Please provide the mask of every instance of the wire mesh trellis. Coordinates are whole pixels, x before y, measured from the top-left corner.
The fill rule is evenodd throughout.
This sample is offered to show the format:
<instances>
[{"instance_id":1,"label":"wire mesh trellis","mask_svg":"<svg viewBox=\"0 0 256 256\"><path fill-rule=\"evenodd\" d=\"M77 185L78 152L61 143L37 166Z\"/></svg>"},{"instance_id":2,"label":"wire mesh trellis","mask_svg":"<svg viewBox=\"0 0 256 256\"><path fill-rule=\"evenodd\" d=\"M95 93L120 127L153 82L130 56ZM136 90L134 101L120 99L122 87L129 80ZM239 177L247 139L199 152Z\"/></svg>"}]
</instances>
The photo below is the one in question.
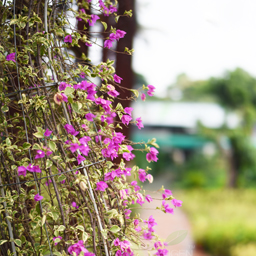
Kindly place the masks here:
<instances>
[{"instance_id":1,"label":"wire mesh trellis","mask_svg":"<svg viewBox=\"0 0 256 256\"><path fill-rule=\"evenodd\" d=\"M12 6L8 8L13 19L17 19L17 13L27 12L28 17L32 16L32 11L37 11L37 16L44 20L44 26L38 21L31 28L27 22L24 29L17 23L12 24L13 33L10 37L10 44L14 44L15 59L12 61L16 64L10 67L5 64L5 71L1 69L1 75L6 76L8 81L2 91L1 101L3 106L9 106L1 111L2 131L0 183L1 196L0 203L0 255L62 255L57 253L63 250L68 253L68 244L78 239L74 230L78 231L84 241L89 240L88 247L97 255L109 255L110 245L104 234L105 227L104 210L118 208L121 215L120 206L116 207L116 203L112 204L112 200L117 197L118 191L113 188L111 192L104 196L92 186L91 182L99 181L98 176L94 174L100 171L104 173L104 168L108 168L108 164L101 152L102 147L101 136L98 131L97 124L92 120L90 130L81 129L82 121L79 110L75 111L75 105L71 104L73 95L69 99L68 106L63 100L59 106L53 99L61 82L59 72L70 73L70 68L63 59L68 59L68 52L57 51L62 61L60 65L52 65L53 61L54 49L58 49L62 40L49 30L53 30L57 11L63 12L66 1L61 2L53 1L49 17L48 1L28 1L26 8L14 0ZM63 128L64 124L72 125L75 130L80 130L80 135L88 138L88 144L89 152L83 154L87 156L85 161L81 161L81 166L77 167L76 158L82 155L80 147L68 152L63 141L70 145L73 138L75 142L76 135L71 136L68 130ZM48 47L37 44L37 55L27 51L28 63L22 66L18 57L23 47L28 46L29 38L38 33L39 28L45 31L46 39L51 42ZM83 105L85 113L94 113L98 111L88 101ZM37 75L24 77L25 68L32 67L32 72L37 69ZM47 82L44 77L50 69L53 77L53 82ZM45 197L46 201L35 201L35 194ZM27 42L22 46L21 37L26 38ZM47 130L53 131L50 136L44 135ZM18 173L19 167L27 174ZM39 53L42 48L45 50L43 56ZM117 221L113 224L122 225L121 221ZM57 244L53 250L54 242ZM112 224L108 219L108 223Z\"/></svg>"}]
</instances>

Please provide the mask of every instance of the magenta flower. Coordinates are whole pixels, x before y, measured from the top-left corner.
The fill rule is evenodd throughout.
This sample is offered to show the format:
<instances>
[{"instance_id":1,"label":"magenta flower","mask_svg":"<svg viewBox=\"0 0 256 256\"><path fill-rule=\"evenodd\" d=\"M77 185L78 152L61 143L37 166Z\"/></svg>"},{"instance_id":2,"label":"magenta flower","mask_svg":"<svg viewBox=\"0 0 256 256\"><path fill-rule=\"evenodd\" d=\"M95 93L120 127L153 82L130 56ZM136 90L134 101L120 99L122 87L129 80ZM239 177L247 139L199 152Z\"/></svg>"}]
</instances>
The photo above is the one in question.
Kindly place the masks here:
<instances>
[{"instance_id":1,"label":"magenta flower","mask_svg":"<svg viewBox=\"0 0 256 256\"><path fill-rule=\"evenodd\" d=\"M44 197L38 194L37 193L34 197L34 200L37 201L41 201L43 198Z\"/></svg>"},{"instance_id":2,"label":"magenta flower","mask_svg":"<svg viewBox=\"0 0 256 256\"><path fill-rule=\"evenodd\" d=\"M51 134L53 132L48 129L46 129L46 132L45 130L44 136L49 137Z\"/></svg>"},{"instance_id":3,"label":"magenta flower","mask_svg":"<svg viewBox=\"0 0 256 256\"><path fill-rule=\"evenodd\" d=\"M35 159L44 158L45 156L45 152L41 150L37 150L37 155L36 153Z\"/></svg>"},{"instance_id":4,"label":"magenta flower","mask_svg":"<svg viewBox=\"0 0 256 256\"><path fill-rule=\"evenodd\" d=\"M68 102L68 97L63 93L61 93L62 99L64 102Z\"/></svg>"},{"instance_id":5,"label":"magenta flower","mask_svg":"<svg viewBox=\"0 0 256 256\"><path fill-rule=\"evenodd\" d=\"M125 218L128 219L130 218L130 215L132 211L129 209L125 209L124 212L125 210L124 215L125 213Z\"/></svg>"},{"instance_id":6,"label":"magenta flower","mask_svg":"<svg viewBox=\"0 0 256 256\"><path fill-rule=\"evenodd\" d=\"M153 237L151 233L152 232L145 233L147 232L144 232L143 237L143 238L147 240L151 240Z\"/></svg>"},{"instance_id":7,"label":"magenta flower","mask_svg":"<svg viewBox=\"0 0 256 256\"><path fill-rule=\"evenodd\" d=\"M88 156L89 151L90 153L90 148L88 146L84 145L80 145L79 148L79 149L83 155Z\"/></svg>"},{"instance_id":8,"label":"magenta flower","mask_svg":"<svg viewBox=\"0 0 256 256\"><path fill-rule=\"evenodd\" d=\"M78 135L79 133L80 132L76 131L72 125L66 124L64 127L68 133L74 136Z\"/></svg>"},{"instance_id":9,"label":"magenta flower","mask_svg":"<svg viewBox=\"0 0 256 256\"><path fill-rule=\"evenodd\" d=\"M157 162L158 158L157 159L157 154L159 153L153 146L152 148L151 146L150 151L151 152L147 153L146 158L148 162L155 161L153 162Z\"/></svg>"},{"instance_id":10,"label":"magenta flower","mask_svg":"<svg viewBox=\"0 0 256 256\"><path fill-rule=\"evenodd\" d=\"M146 95L143 93L142 92L141 97L142 101L145 101L146 99Z\"/></svg>"},{"instance_id":11,"label":"magenta flower","mask_svg":"<svg viewBox=\"0 0 256 256\"><path fill-rule=\"evenodd\" d=\"M91 113L87 113L85 116L85 118L89 121L93 121L93 117L94 118L97 116Z\"/></svg>"},{"instance_id":12,"label":"magenta flower","mask_svg":"<svg viewBox=\"0 0 256 256\"><path fill-rule=\"evenodd\" d=\"M141 131L141 128L144 128L144 125L142 123L141 117L140 117L136 119L136 124L139 130L140 129Z\"/></svg>"},{"instance_id":13,"label":"magenta flower","mask_svg":"<svg viewBox=\"0 0 256 256\"><path fill-rule=\"evenodd\" d=\"M85 78L85 73L83 72L81 72L80 75L81 78Z\"/></svg>"},{"instance_id":14,"label":"magenta flower","mask_svg":"<svg viewBox=\"0 0 256 256\"><path fill-rule=\"evenodd\" d=\"M139 180L142 182L144 182L146 179L147 174L146 174L145 170L141 169L140 168L138 172L139 176Z\"/></svg>"},{"instance_id":15,"label":"magenta flower","mask_svg":"<svg viewBox=\"0 0 256 256\"><path fill-rule=\"evenodd\" d=\"M16 62L15 58L16 54L17 53L12 53L6 56L6 61L11 61Z\"/></svg>"},{"instance_id":16,"label":"magenta flower","mask_svg":"<svg viewBox=\"0 0 256 256\"><path fill-rule=\"evenodd\" d=\"M173 208L169 208L171 207L164 201L162 201L162 204L166 213L170 213L173 214Z\"/></svg>"},{"instance_id":17,"label":"magenta flower","mask_svg":"<svg viewBox=\"0 0 256 256\"><path fill-rule=\"evenodd\" d=\"M79 145L76 143L72 143L69 149L73 154L76 150L80 149L79 148Z\"/></svg>"},{"instance_id":18,"label":"magenta flower","mask_svg":"<svg viewBox=\"0 0 256 256\"><path fill-rule=\"evenodd\" d=\"M133 118L128 115L123 115L121 119L122 123L128 125L129 125L129 123L132 119Z\"/></svg>"},{"instance_id":19,"label":"magenta flower","mask_svg":"<svg viewBox=\"0 0 256 256\"><path fill-rule=\"evenodd\" d=\"M97 186L96 190L102 191L106 191L104 190L109 186L103 181L99 181L101 182L97 182Z\"/></svg>"},{"instance_id":20,"label":"magenta flower","mask_svg":"<svg viewBox=\"0 0 256 256\"><path fill-rule=\"evenodd\" d=\"M100 20L99 16L98 16L94 14L92 14L91 17L92 18L87 20L87 21L89 24L89 26L94 26L94 25L99 18Z\"/></svg>"},{"instance_id":21,"label":"magenta flower","mask_svg":"<svg viewBox=\"0 0 256 256\"><path fill-rule=\"evenodd\" d=\"M82 124L81 127L86 131L89 129L87 125L86 124Z\"/></svg>"},{"instance_id":22,"label":"magenta flower","mask_svg":"<svg viewBox=\"0 0 256 256\"><path fill-rule=\"evenodd\" d=\"M64 42L67 43L72 43L72 36L71 35L67 35L64 39Z\"/></svg>"},{"instance_id":23,"label":"magenta flower","mask_svg":"<svg viewBox=\"0 0 256 256\"><path fill-rule=\"evenodd\" d=\"M83 136L85 137L80 138L79 141L81 144L87 145L87 142L91 141L91 138L87 136Z\"/></svg>"},{"instance_id":24,"label":"magenta flower","mask_svg":"<svg viewBox=\"0 0 256 256\"><path fill-rule=\"evenodd\" d=\"M104 44L104 48L106 48L110 49L112 47L113 41L109 39L110 40L105 40Z\"/></svg>"},{"instance_id":25,"label":"magenta flower","mask_svg":"<svg viewBox=\"0 0 256 256\"><path fill-rule=\"evenodd\" d=\"M153 94L155 87L152 85L148 85L148 87L147 85L148 89L147 93L149 96L153 96Z\"/></svg>"},{"instance_id":26,"label":"magenta flower","mask_svg":"<svg viewBox=\"0 0 256 256\"><path fill-rule=\"evenodd\" d=\"M26 174L26 168L23 166L19 166L17 172L18 172L18 176L19 176L23 175L25 178Z\"/></svg>"},{"instance_id":27,"label":"magenta flower","mask_svg":"<svg viewBox=\"0 0 256 256\"><path fill-rule=\"evenodd\" d=\"M116 29L116 39L119 40L119 39L124 37L126 33L126 32L118 29L117 31Z\"/></svg>"},{"instance_id":28,"label":"magenta flower","mask_svg":"<svg viewBox=\"0 0 256 256\"><path fill-rule=\"evenodd\" d=\"M133 223L135 227L139 225L139 220L137 219L136 218L133 222Z\"/></svg>"},{"instance_id":29,"label":"magenta flower","mask_svg":"<svg viewBox=\"0 0 256 256\"><path fill-rule=\"evenodd\" d=\"M168 252L170 252L166 249L158 249L157 253L154 255L159 256L163 256L168 255Z\"/></svg>"},{"instance_id":30,"label":"magenta flower","mask_svg":"<svg viewBox=\"0 0 256 256\"><path fill-rule=\"evenodd\" d=\"M149 174L145 177L148 179L149 183L152 183L153 181L153 176L150 174Z\"/></svg>"},{"instance_id":31,"label":"magenta flower","mask_svg":"<svg viewBox=\"0 0 256 256\"><path fill-rule=\"evenodd\" d=\"M124 112L131 116L131 111L132 113L133 109L132 107L126 107L124 110Z\"/></svg>"},{"instance_id":32,"label":"magenta flower","mask_svg":"<svg viewBox=\"0 0 256 256\"><path fill-rule=\"evenodd\" d=\"M123 79L117 75L115 74L113 77L115 82L120 84Z\"/></svg>"},{"instance_id":33,"label":"magenta flower","mask_svg":"<svg viewBox=\"0 0 256 256\"><path fill-rule=\"evenodd\" d=\"M60 236L56 237L53 237L53 241L55 241L58 237L61 241L62 239L62 237ZM54 243L55 247L58 243Z\"/></svg>"},{"instance_id":34,"label":"magenta flower","mask_svg":"<svg viewBox=\"0 0 256 256\"><path fill-rule=\"evenodd\" d=\"M30 163L27 167L27 170L31 172L41 173L41 171L38 165L35 166L31 164Z\"/></svg>"},{"instance_id":35,"label":"magenta flower","mask_svg":"<svg viewBox=\"0 0 256 256\"><path fill-rule=\"evenodd\" d=\"M120 93L115 90L110 90L109 92L108 90L108 95L114 98L118 96L119 94Z\"/></svg>"},{"instance_id":36,"label":"magenta flower","mask_svg":"<svg viewBox=\"0 0 256 256\"><path fill-rule=\"evenodd\" d=\"M75 203L77 202L73 202L72 201L71 206L77 209L80 207Z\"/></svg>"},{"instance_id":37,"label":"magenta flower","mask_svg":"<svg viewBox=\"0 0 256 256\"><path fill-rule=\"evenodd\" d=\"M79 165L82 161L86 160L85 157L81 156L83 155L78 154L77 159Z\"/></svg>"},{"instance_id":38,"label":"magenta flower","mask_svg":"<svg viewBox=\"0 0 256 256\"><path fill-rule=\"evenodd\" d=\"M92 43L87 42L84 44L88 47L91 47L92 45Z\"/></svg>"},{"instance_id":39,"label":"magenta flower","mask_svg":"<svg viewBox=\"0 0 256 256\"><path fill-rule=\"evenodd\" d=\"M114 246L119 246L120 244L120 242L119 238L116 238L113 242Z\"/></svg>"},{"instance_id":40,"label":"magenta flower","mask_svg":"<svg viewBox=\"0 0 256 256\"><path fill-rule=\"evenodd\" d=\"M78 255L76 256L80 255L81 252L83 252L85 256L93 256L94 254L88 252L88 250L84 247L83 242L83 240L81 240L77 243L72 245L68 248L68 252L70 255L74 255L73 254L74 251L75 255Z\"/></svg>"},{"instance_id":41,"label":"magenta flower","mask_svg":"<svg viewBox=\"0 0 256 256\"><path fill-rule=\"evenodd\" d=\"M172 198L172 202L171 200L172 204L176 207L174 208L178 207L181 207L182 205L182 201L181 200L173 199Z\"/></svg>"},{"instance_id":42,"label":"magenta flower","mask_svg":"<svg viewBox=\"0 0 256 256\"><path fill-rule=\"evenodd\" d=\"M68 85L64 82L61 82L58 88L59 88L60 91L64 91Z\"/></svg>"},{"instance_id":43,"label":"magenta flower","mask_svg":"<svg viewBox=\"0 0 256 256\"><path fill-rule=\"evenodd\" d=\"M45 185L47 186L51 185L49 184L53 182L49 179L49 180L45 182Z\"/></svg>"},{"instance_id":44,"label":"magenta flower","mask_svg":"<svg viewBox=\"0 0 256 256\"><path fill-rule=\"evenodd\" d=\"M145 198L149 203L154 200L152 198L150 195L146 195Z\"/></svg>"}]
</instances>

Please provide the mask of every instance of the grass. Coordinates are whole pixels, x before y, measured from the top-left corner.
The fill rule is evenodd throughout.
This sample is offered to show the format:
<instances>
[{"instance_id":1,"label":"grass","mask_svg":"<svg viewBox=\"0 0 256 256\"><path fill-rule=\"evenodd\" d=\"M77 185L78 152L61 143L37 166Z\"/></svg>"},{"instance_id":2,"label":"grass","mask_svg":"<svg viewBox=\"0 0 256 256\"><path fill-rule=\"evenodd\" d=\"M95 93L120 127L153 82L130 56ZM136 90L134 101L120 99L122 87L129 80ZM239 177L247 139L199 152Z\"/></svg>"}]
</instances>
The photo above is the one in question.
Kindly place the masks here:
<instances>
[{"instance_id":1,"label":"grass","mask_svg":"<svg viewBox=\"0 0 256 256\"><path fill-rule=\"evenodd\" d=\"M251 190L187 190L176 193L176 197L183 201L183 208L191 222L193 234L197 245L202 247L213 256L234 256L247 255L244 254L247 249L251 251L254 250L253 255L256 255L256 190L249 189Z\"/></svg>"}]
</instances>

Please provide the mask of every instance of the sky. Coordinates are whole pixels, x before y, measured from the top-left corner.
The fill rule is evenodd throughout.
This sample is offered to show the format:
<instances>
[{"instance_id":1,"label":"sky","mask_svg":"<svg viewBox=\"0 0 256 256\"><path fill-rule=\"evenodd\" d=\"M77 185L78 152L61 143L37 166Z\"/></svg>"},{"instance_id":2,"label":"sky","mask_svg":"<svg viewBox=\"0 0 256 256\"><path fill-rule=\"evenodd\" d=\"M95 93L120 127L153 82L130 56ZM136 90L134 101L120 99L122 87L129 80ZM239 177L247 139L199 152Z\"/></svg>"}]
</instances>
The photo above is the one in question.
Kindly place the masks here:
<instances>
[{"instance_id":1,"label":"sky","mask_svg":"<svg viewBox=\"0 0 256 256\"><path fill-rule=\"evenodd\" d=\"M220 76L227 70L232 70L237 67L241 67L254 76L256 76L256 0L137 0L137 18L140 28L134 42L134 47L135 51L133 61L133 67L136 72L144 75L148 83L156 87L156 95L162 97L165 95L166 89L169 85L174 84L177 75L181 73L185 73L192 79L206 79L212 76Z\"/></svg>"}]
</instances>

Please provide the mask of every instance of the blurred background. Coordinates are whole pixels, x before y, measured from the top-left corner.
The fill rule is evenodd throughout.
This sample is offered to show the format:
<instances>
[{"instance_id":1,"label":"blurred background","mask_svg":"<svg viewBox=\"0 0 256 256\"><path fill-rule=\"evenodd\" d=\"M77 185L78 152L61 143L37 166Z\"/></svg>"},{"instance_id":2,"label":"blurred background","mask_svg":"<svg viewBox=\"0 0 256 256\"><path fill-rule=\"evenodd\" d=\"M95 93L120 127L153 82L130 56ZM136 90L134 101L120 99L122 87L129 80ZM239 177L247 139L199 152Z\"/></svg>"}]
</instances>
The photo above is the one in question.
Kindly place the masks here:
<instances>
[{"instance_id":1,"label":"blurred background","mask_svg":"<svg viewBox=\"0 0 256 256\"><path fill-rule=\"evenodd\" d=\"M126 36L122 39L110 50L104 48L100 53L96 44L89 48L81 42L81 49L73 49L78 59L84 52L94 64L109 59L116 61L116 74L123 78L122 86L129 89L136 89L149 84L156 87L155 97L148 97L144 103L139 97L132 105L134 119L141 116L145 129L139 130L135 125L130 128L124 127L123 131L127 137L136 142L147 141L156 138L159 148L159 161L147 164L145 155L137 149L135 163L144 169L149 166L155 179L150 190L158 189L162 184L168 189L172 190L175 197L183 201L183 207L175 210L174 215L149 210L140 214L144 218L154 213L159 224L156 230L164 239L170 234L177 231L187 231L186 237L176 245L169 246L169 255L178 256L256 256L256 250L256 80L256 29L255 0L131 0L119 0L119 14L123 14L125 10L133 10L133 18L120 17L117 28L127 32ZM108 36L103 30L102 25L99 23L87 30L93 39L94 33L101 33L104 37ZM117 54L114 50L123 52L125 47L136 49L133 56ZM109 26L116 26L115 20L111 17L101 16ZM131 98L131 92L119 89L122 98ZM148 209L152 209L162 202L147 204ZM122 102L124 107L131 106L128 100ZM83 28L83 21L78 21L78 27ZM100 14L92 8L92 13ZM103 40L96 43L103 45ZM139 149L138 145L133 147Z\"/></svg>"}]
</instances>

